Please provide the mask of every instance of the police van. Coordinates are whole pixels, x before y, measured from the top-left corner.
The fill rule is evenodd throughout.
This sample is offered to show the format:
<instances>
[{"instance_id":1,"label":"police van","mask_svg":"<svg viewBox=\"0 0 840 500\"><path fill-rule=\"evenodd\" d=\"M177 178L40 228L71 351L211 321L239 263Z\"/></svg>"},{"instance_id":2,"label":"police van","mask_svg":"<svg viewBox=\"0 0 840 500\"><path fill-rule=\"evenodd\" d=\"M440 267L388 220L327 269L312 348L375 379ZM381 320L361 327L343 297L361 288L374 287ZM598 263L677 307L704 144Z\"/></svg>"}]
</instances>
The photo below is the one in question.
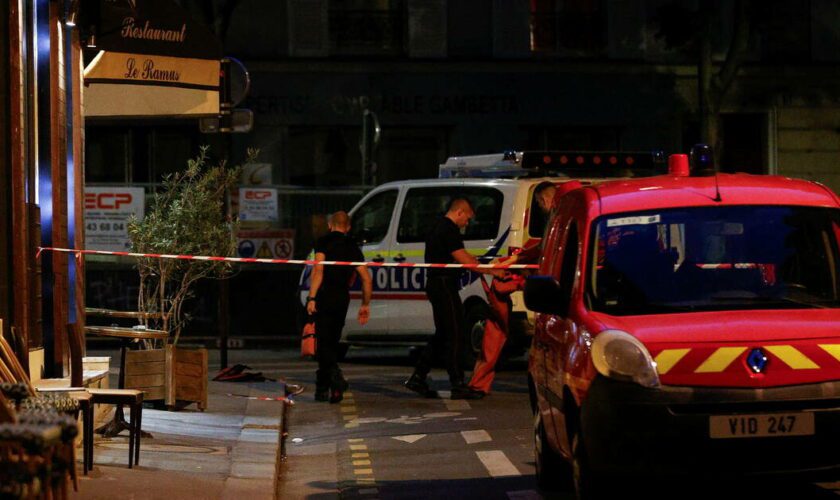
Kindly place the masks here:
<instances>
[{"instance_id":1,"label":"police van","mask_svg":"<svg viewBox=\"0 0 840 500\"><path fill-rule=\"evenodd\" d=\"M385 263L424 263L425 238L434 220L444 214L448 203L452 198L465 197L471 201L475 215L464 232L465 249L485 264L498 257L512 255L522 248L540 243L546 219L534 196L535 187L546 179L558 185L573 179L586 183L599 182L605 179L649 175L664 167L661 153L508 152L503 154L452 157L439 167L439 178L391 182L377 187L367 194L350 212L352 223L351 236L361 245L366 261ZM373 291L368 324L361 326L355 320L361 296L357 281L343 332L341 354L351 345L420 345L434 333L432 309L425 295L426 268L405 267L371 267ZM469 358L480 352L485 320L490 312L478 273L464 271L461 294L468 322L466 343ZM521 292L512 294L511 348L525 348L529 328ZM301 275L300 297L303 302L308 292L310 266Z\"/></svg>"}]
</instances>

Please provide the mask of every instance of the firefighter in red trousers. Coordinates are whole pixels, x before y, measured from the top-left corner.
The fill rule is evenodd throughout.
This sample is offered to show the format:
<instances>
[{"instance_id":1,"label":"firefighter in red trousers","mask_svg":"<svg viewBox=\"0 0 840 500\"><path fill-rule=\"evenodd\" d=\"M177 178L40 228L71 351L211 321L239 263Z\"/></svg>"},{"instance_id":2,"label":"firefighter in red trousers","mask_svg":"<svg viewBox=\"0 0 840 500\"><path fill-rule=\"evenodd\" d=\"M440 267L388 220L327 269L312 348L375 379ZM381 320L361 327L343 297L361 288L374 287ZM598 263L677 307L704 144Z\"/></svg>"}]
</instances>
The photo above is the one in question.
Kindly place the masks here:
<instances>
[{"instance_id":1,"label":"firefighter in red trousers","mask_svg":"<svg viewBox=\"0 0 840 500\"><path fill-rule=\"evenodd\" d=\"M490 317L486 320L482 344L482 353L476 363L469 385L471 389L488 395L495 375L495 367L508 336L509 319L512 306L510 296L513 292L524 289L525 278L517 274L507 273L503 278L494 278L489 286L483 278L481 281L486 293L491 311ZM577 181L570 181L561 185L559 189L553 183L546 181L536 185L534 196L544 213L549 214L557 204L557 200L565 193L582 185ZM501 264L534 264L538 262L541 250L540 240L511 256L496 260Z\"/></svg>"},{"instance_id":2,"label":"firefighter in red trousers","mask_svg":"<svg viewBox=\"0 0 840 500\"><path fill-rule=\"evenodd\" d=\"M524 277L516 274L508 273L502 278L494 278L489 286L482 277L481 282L487 295L489 305L491 310L490 317L486 320L482 344L482 353L476 363L469 385L471 389L485 394L489 393L495 374L495 367L508 335L508 328L511 305L510 294L524 286Z\"/></svg>"}]
</instances>

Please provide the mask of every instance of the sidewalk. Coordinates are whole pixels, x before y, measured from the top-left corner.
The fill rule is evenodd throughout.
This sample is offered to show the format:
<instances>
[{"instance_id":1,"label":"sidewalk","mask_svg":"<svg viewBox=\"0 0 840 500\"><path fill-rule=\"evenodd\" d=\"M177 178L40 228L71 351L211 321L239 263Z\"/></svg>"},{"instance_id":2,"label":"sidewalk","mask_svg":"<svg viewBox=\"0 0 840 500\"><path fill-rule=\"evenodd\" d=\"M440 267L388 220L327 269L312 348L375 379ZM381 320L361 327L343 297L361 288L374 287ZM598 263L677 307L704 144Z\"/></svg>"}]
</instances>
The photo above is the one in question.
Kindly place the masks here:
<instances>
[{"instance_id":1,"label":"sidewalk","mask_svg":"<svg viewBox=\"0 0 840 500\"><path fill-rule=\"evenodd\" d=\"M94 467L87 477L82 476L77 499L109 499L113 498L140 499L270 499L275 497L282 403L248 398L258 396L278 397L283 394L283 385L278 382L248 383L227 383L209 381L208 410L200 413L193 404L181 411L165 411L143 408L142 428L153 435L152 439L142 439L139 466L127 469L128 443L127 430L114 439L95 436ZM254 359L253 371L267 371L255 366L263 364L264 354L259 351L237 351L236 362L248 364L248 359ZM210 377L218 370L217 351L210 351ZM115 370L112 365L112 387L116 387Z\"/></svg>"}]
</instances>

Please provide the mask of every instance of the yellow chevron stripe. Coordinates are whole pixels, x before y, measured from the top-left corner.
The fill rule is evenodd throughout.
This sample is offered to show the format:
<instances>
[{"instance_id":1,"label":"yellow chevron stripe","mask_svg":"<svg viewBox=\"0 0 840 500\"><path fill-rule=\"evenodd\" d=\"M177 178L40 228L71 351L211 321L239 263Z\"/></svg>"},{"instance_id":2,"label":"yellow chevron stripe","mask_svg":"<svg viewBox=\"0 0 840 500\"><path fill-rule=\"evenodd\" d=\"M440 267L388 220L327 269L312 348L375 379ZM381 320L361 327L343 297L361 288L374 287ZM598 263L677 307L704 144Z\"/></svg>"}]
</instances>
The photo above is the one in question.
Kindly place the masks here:
<instances>
[{"instance_id":1,"label":"yellow chevron stripe","mask_svg":"<svg viewBox=\"0 0 840 500\"><path fill-rule=\"evenodd\" d=\"M840 344L822 344L818 345L839 361L840 361Z\"/></svg>"},{"instance_id":2,"label":"yellow chevron stripe","mask_svg":"<svg viewBox=\"0 0 840 500\"><path fill-rule=\"evenodd\" d=\"M765 348L792 368L797 370L806 369L819 369L820 367L810 359L792 346L786 345L776 345L774 346L765 346Z\"/></svg>"},{"instance_id":3,"label":"yellow chevron stripe","mask_svg":"<svg viewBox=\"0 0 840 500\"><path fill-rule=\"evenodd\" d=\"M664 350L657 355L655 359L657 370L660 375L664 375L670 371L691 349L668 349Z\"/></svg>"},{"instance_id":4,"label":"yellow chevron stripe","mask_svg":"<svg viewBox=\"0 0 840 500\"><path fill-rule=\"evenodd\" d=\"M696 369L694 373L716 373L724 371L735 359L748 349L745 347L722 347L724 348L719 348Z\"/></svg>"}]
</instances>

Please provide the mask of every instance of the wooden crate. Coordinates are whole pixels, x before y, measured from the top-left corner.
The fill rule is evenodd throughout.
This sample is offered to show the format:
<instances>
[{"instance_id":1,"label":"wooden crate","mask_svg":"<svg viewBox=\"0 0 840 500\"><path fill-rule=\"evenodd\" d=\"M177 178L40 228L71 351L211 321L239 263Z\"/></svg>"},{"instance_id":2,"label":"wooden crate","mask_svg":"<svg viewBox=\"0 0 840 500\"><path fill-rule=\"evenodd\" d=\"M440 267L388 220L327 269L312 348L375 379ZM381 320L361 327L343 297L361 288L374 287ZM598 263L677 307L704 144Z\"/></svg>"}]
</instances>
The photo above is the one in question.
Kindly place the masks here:
<instances>
[{"instance_id":1,"label":"wooden crate","mask_svg":"<svg viewBox=\"0 0 840 500\"><path fill-rule=\"evenodd\" d=\"M126 352L125 379L125 387L145 391L144 401L163 400L170 409L175 407L178 401L197 403L199 410L203 411L207 408L208 380L208 354L206 349L189 349L168 345L163 349L141 350L130 350Z\"/></svg>"},{"instance_id":2,"label":"wooden crate","mask_svg":"<svg viewBox=\"0 0 840 500\"><path fill-rule=\"evenodd\" d=\"M144 400L149 401L166 399L166 364L167 358L165 349L152 349L150 350L130 350L126 351L125 372L125 387L145 391Z\"/></svg>"},{"instance_id":3,"label":"wooden crate","mask_svg":"<svg viewBox=\"0 0 840 500\"><path fill-rule=\"evenodd\" d=\"M167 383L166 404L171 407L175 405L177 401L197 402L198 409L203 411L207 408L208 380L208 353L206 349L187 349L166 345L166 367Z\"/></svg>"}]
</instances>

